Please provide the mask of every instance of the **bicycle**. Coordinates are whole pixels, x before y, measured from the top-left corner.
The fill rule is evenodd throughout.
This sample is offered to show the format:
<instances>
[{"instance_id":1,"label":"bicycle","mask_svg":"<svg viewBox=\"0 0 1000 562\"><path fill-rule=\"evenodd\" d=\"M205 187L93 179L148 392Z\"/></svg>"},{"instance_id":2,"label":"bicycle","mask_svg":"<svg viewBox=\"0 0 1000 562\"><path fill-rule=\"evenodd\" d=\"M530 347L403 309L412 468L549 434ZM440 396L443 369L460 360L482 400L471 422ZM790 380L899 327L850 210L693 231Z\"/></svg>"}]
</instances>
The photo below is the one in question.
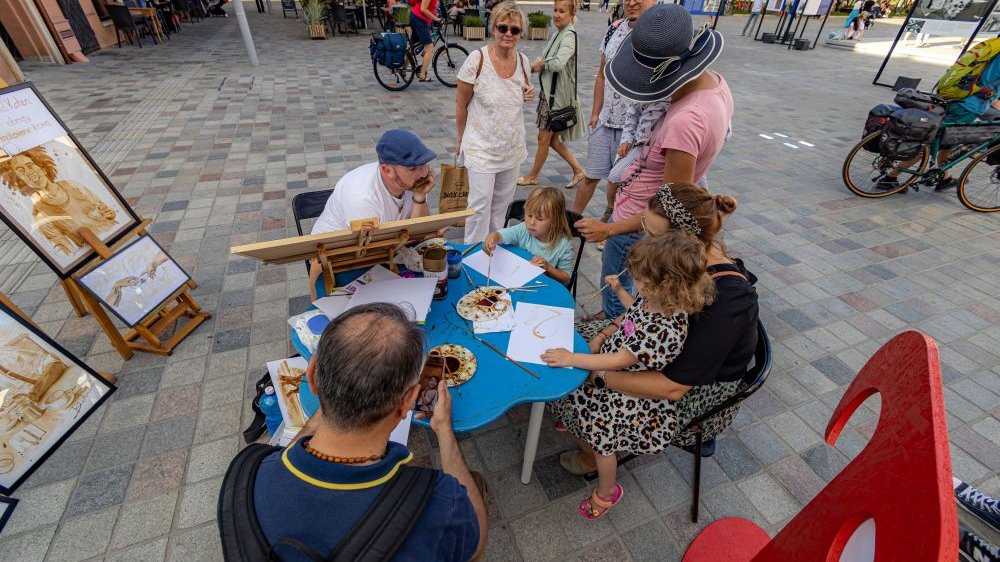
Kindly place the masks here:
<instances>
[{"instance_id":1,"label":"bicycle","mask_svg":"<svg viewBox=\"0 0 1000 562\"><path fill-rule=\"evenodd\" d=\"M433 45L437 47L432 60L432 68L437 79L444 85L452 88L457 87L457 73L467 58L469 53L466 48L456 43L447 43L447 27L442 24L435 24L431 31ZM400 91L407 88L422 68L418 61L422 59L424 45L417 45L408 39L408 46L402 67L393 69L378 64L374 56L372 57L373 69L376 79L381 86L391 91Z\"/></svg>"},{"instance_id":2,"label":"bicycle","mask_svg":"<svg viewBox=\"0 0 1000 562\"><path fill-rule=\"evenodd\" d=\"M904 192L911 187L918 192L920 186L934 186L943 178L945 173L967 159L973 159L960 174L957 189L959 200L969 209L979 212L1000 212L1000 122L984 122L965 125L942 125L929 145L925 144L916 156L907 160L896 160L864 148L866 144L870 147L877 146L881 131L874 132L864 137L849 151L842 168L842 178L848 189L858 196L869 198L880 198ZM977 144L951 142L948 137L958 137L960 133L967 133L969 128L990 128L989 139ZM936 162L943 146L952 152L947 162L927 168L930 162ZM878 183L888 177L895 177L899 185L887 185Z\"/></svg>"}]
</instances>

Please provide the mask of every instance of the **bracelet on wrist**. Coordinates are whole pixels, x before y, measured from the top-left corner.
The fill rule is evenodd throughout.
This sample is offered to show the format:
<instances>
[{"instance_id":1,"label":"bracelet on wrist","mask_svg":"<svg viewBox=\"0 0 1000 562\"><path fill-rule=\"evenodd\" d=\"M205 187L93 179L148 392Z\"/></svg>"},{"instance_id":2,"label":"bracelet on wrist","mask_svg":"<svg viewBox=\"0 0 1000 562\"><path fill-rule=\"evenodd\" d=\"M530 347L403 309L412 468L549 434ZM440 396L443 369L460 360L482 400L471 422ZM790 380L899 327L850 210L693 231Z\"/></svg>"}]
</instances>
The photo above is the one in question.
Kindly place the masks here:
<instances>
[{"instance_id":1,"label":"bracelet on wrist","mask_svg":"<svg viewBox=\"0 0 1000 562\"><path fill-rule=\"evenodd\" d=\"M416 204L426 204L426 196L424 199L419 201L415 198L413 198L413 203Z\"/></svg>"}]
</instances>

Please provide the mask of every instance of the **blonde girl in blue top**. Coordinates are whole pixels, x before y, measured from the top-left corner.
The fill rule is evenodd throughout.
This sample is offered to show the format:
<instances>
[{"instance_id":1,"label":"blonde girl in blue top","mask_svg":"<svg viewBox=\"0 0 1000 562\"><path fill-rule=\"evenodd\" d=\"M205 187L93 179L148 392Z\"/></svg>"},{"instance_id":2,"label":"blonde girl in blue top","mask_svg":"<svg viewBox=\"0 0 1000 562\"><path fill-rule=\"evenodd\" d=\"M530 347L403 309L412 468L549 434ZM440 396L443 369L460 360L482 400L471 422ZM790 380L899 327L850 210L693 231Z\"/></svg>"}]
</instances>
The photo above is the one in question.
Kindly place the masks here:
<instances>
[{"instance_id":1,"label":"blonde girl in blue top","mask_svg":"<svg viewBox=\"0 0 1000 562\"><path fill-rule=\"evenodd\" d=\"M565 199L561 191L553 187L535 188L529 195L524 206L525 217L522 223L490 233L484 241L483 249L489 256L500 242L522 248L533 254L530 263L542 268L548 276L564 284L570 283L574 255L571 232L567 218Z\"/></svg>"}]
</instances>

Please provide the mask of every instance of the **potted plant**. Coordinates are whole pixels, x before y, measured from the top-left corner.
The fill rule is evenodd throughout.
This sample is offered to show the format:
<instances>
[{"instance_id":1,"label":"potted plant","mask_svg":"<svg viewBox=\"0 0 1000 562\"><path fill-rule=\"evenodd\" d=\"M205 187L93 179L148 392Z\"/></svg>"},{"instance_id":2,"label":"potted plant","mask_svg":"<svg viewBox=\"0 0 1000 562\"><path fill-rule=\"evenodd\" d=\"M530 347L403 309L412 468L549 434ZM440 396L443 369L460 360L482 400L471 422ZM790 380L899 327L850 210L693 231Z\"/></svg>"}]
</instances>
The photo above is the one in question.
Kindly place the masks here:
<instances>
[{"instance_id":1,"label":"potted plant","mask_svg":"<svg viewBox=\"0 0 1000 562\"><path fill-rule=\"evenodd\" d=\"M536 11L528 14L529 30L529 40L547 40L548 36L548 27L552 17L540 11Z\"/></svg>"},{"instance_id":2,"label":"potted plant","mask_svg":"<svg viewBox=\"0 0 1000 562\"><path fill-rule=\"evenodd\" d=\"M324 19L326 4L320 0L305 0L302 6L304 16L307 23L310 39L325 39L326 33Z\"/></svg>"},{"instance_id":3,"label":"potted plant","mask_svg":"<svg viewBox=\"0 0 1000 562\"><path fill-rule=\"evenodd\" d=\"M464 16L463 21L463 35L466 40L485 40L485 24L483 18L476 16Z\"/></svg>"}]
</instances>

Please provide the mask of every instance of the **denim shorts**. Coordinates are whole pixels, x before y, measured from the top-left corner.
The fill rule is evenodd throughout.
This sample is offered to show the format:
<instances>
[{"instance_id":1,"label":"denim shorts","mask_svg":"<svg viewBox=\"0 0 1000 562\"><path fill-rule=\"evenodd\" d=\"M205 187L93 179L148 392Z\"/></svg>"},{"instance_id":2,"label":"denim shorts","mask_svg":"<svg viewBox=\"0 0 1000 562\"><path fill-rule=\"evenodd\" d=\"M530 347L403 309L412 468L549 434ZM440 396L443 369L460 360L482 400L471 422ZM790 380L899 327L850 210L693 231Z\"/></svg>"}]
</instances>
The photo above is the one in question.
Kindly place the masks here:
<instances>
[{"instance_id":1,"label":"denim shorts","mask_svg":"<svg viewBox=\"0 0 1000 562\"><path fill-rule=\"evenodd\" d=\"M587 154L585 165L585 171L586 177L596 180L606 179L617 155L617 151L621 141L622 130L610 128L598 124L589 134Z\"/></svg>"},{"instance_id":2,"label":"denim shorts","mask_svg":"<svg viewBox=\"0 0 1000 562\"><path fill-rule=\"evenodd\" d=\"M430 31L429 24L419 17L412 15L410 20L410 24L412 35L412 40L415 44L422 45L428 45L433 43Z\"/></svg>"}]
</instances>

